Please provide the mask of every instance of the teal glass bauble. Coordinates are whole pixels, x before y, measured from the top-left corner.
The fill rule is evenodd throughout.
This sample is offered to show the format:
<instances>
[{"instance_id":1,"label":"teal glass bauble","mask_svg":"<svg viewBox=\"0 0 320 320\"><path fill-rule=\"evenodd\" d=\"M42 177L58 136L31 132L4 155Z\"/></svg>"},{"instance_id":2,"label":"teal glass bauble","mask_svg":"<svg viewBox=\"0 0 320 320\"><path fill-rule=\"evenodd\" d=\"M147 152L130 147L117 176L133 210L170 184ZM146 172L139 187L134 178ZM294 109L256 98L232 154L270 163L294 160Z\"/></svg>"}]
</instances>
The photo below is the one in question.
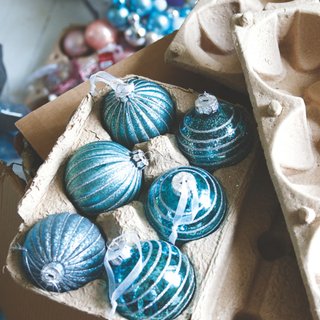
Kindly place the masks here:
<instances>
[{"instance_id":1,"label":"teal glass bauble","mask_svg":"<svg viewBox=\"0 0 320 320\"><path fill-rule=\"evenodd\" d=\"M195 106L185 116L179 126L179 130L177 134L177 143L180 150L189 161L191 165L199 167L211 171L224 167L235 165L244 159L250 151L253 143L253 135L251 127L243 113L240 109L228 103L222 102L218 102L214 96L206 94L200 96L196 101Z\"/></svg>"},{"instance_id":2,"label":"teal glass bauble","mask_svg":"<svg viewBox=\"0 0 320 320\"><path fill-rule=\"evenodd\" d=\"M142 270L139 275L123 294L116 300L118 305L116 311L122 316L130 320L158 320L162 319L169 320L178 316L185 308L191 300L195 287L195 279L193 267L187 257L176 247L166 242L153 240L141 242L142 256ZM136 246L132 246L129 257L123 260L120 264L111 262L111 266L115 277L115 282L118 286L125 280L136 264L139 258L139 252Z\"/></svg>"},{"instance_id":3,"label":"teal glass bauble","mask_svg":"<svg viewBox=\"0 0 320 320\"><path fill-rule=\"evenodd\" d=\"M122 28L126 26L127 22L127 17L129 16L130 12L128 8L126 6L122 5L123 6L112 6L112 7L108 9L107 16L107 17L109 21L114 27L118 28Z\"/></svg>"},{"instance_id":4,"label":"teal glass bauble","mask_svg":"<svg viewBox=\"0 0 320 320\"><path fill-rule=\"evenodd\" d=\"M109 211L124 205L138 198L142 183L142 169L148 165L148 161L141 150L136 150L132 152L119 144L111 141L96 141L88 144L79 149L71 158L68 163L65 172L65 187L67 196L78 209L85 214L91 216L96 216L101 213Z\"/></svg>"},{"instance_id":5,"label":"teal glass bauble","mask_svg":"<svg viewBox=\"0 0 320 320\"><path fill-rule=\"evenodd\" d=\"M35 225L28 233L22 248L23 256L23 267L30 281L36 286L46 291L63 292L77 289L83 286L89 282L100 277L104 269L103 263L105 254L105 242L97 226L96 226L86 218L77 214L61 213L51 215L35 224Z\"/></svg>"},{"instance_id":6,"label":"teal glass bauble","mask_svg":"<svg viewBox=\"0 0 320 320\"><path fill-rule=\"evenodd\" d=\"M163 240L169 241L173 230L175 218L177 214L179 203L183 194L182 187L182 183L186 183L185 196L186 200L185 204L182 208L183 217L176 227L177 235L176 244L181 245L189 241L200 239L216 231L226 215L227 203L226 195L219 182L209 173L203 169L191 166L175 168L166 172L157 178L149 189L145 205L146 216L151 225ZM193 213L194 219L188 219Z\"/></svg>"},{"instance_id":7,"label":"teal glass bauble","mask_svg":"<svg viewBox=\"0 0 320 320\"><path fill-rule=\"evenodd\" d=\"M133 86L133 90L129 93L124 95L114 90L111 91L105 99L101 111L101 122L104 128L111 136L113 140L130 149L136 144L147 141L154 137L168 133L172 128L174 117L174 105L168 92L156 83L141 79L131 79L127 84Z\"/></svg>"}]
</instances>

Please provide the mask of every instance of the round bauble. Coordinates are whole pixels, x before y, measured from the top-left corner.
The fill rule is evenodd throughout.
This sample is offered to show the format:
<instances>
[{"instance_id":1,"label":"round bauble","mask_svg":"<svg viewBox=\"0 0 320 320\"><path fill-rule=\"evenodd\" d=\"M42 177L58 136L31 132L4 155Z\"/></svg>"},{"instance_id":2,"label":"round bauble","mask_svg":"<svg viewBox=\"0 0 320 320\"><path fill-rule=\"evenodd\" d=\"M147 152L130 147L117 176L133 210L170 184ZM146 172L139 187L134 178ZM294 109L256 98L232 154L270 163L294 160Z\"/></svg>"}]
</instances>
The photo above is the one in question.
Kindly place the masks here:
<instances>
[{"instance_id":1,"label":"round bauble","mask_svg":"<svg viewBox=\"0 0 320 320\"><path fill-rule=\"evenodd\" d=\"M253 141L253 136L251 128L246 118L239 108L225 102L218 102L214 96L206 94L199 96L195 103L195 107L188 112L179 126L179 130L177 134L177 143L180 150L189 161L191 165L200 167L210 171L216 170L220 168L234 165L240 162L247 156L251 149Z\"/></svg>"},{"instance_id":2,"label":"round bauble","mask_svg":"<svg viewBox=\"0 0 320 320\"><path fill-rule=\"evenodd\" d=\"M203 169L190 166L178 167L168 171L157 178L149 189L145 205L146 216L149 222L159 235L161 239L172 242L173 232L176 232L176 244L181 245L186 242L202 238L215 231L224 219L226 212L226 196L219 182L213 176Z\"/></svg>"},{"instance_id":3,"label":"round bauble","mask_svg":"<svg viewBox=\"0 0 320 320\"><path fill-rule=\"evenodd\" d=\"M74 29L68 32L63 39L63 43L62 44L63 50L69 57L74 58L82 56L89 54L92 50L85 40L85 32L83 28L78 28L80 29Z\"/></svg>"},{"instance_id":4,"label":"round bauble","mask_svg":"<svg viewBox=\"0 0 320 320\"><path fill-rule=\"evenodd\" d=\"M51 215L35 224L35 225L28 233L22 248L23 256L23 266L28 277L34 285L47 291L62 292L78 289L93 280L99 278L104 269L103 263L105 254L105 242L97 226L96 226L87 219L77 214L63 213Z\"/></svg>"},{"instance_id":5,"label":"round bauble","mask_svg":"<svg viewBox=\"0 0 320 320\"><path fill-rule=\"evenodd\" d=\"M146 36L146 29L139 23L134 23L136 24L130 26L129 28L124 31L124 36L129 45L135 48L138 47L140 47L144 45L146 41L145 34Z\"/></svg>"},{"instance_id":6,"label":"round bauble","mask_svg":"<svg viewBox=\"0 0 320 320\"><path fill-rule=\"evenodd\" d=\"M137 143L148 141L149 139L169 132L172 128L174 116L174 105L167 91L157 84L153 82L142 79L131 79L126 83L133 88L131 92L124 96L119 95L116 91L112 90L105 99L101 109L101 121L104 128L111 136L113 140L125 146L130 149Z\"/></svg>"},{"instance_id":7,"label":"round bauble","mask_svg":"<svg viewBox=\"0 0 320 320\"><path fill-rule=\"evenodd\" d=\"M127 23L127 18L130 12L126 6L122 6L116 7L118 6L114 6L110 8L109 8L107 13L107 17L109 21L112 25L118 29L121 28L125 27Z\"/></svg>"},{"instance_id":8,"label":"round bauble","mask_svg":"<svg viewBox=\"0 0 320 320\"><path fill-rule=\"evenodd\" d=\"M142 259L143 263L142 270L137 278L121 296L116 300L118 304L116 311L122 316L130 320L157 319L164 319L169 320L178 316L185 308L192 298L195 286L195 280L193 267L186 256L176 247L163 241L153 241L141 241ZM120 285L127 277L137 263L140 255L136 246L132 246L129 256L123 260L120 264L116 260L115 264L110 263L112 267L115 278L115 283Z\"/></svg>"},{"instance_id":9,"label":"round bauble","mask_svg":"<svg viewBox=\"0 0 320 320\"><path fill-rule=\"evenodd\" d=\"M163 35L170 31L171 25L171 20L166 12L159 12L155 11L150 14L150 15L148 19L147 26L147 30L150 31L156 32L158 34Z\"/></svg>"},{"instance_id":10,"label":"round bauble","mask_svg":"<svg viewBox=\"0 0 320 320\"><path fill-rule=\"evenodd\" d=\"M75 206L83 213L90 216L96 216L100 213L115 209L128 203L137 198L140 192L142 181L142 169L148 165L148 161L141 150L136 150L132 152L119 144L111 141L96 141L88 144L79 149L71 158L68 163L65 172L65 183L66 193Z\"/></svg>"},{"instance_id":11,"label":"round bauble","mask_svg":"<svg viewBox=\"0 0 320 320\"><path fill-rule=\"evenodd\" d=\"M86 41L93 49L98 50L102 49L110 43L116 43L117 41L117 31L113 25L107 20L103 19L98 19L93 21L86 27L85 34L85 39Z\"/></svg>"},{"instance_id":12,"label":"round bauble","mask_svg":"<svg viewBox=\"0 0 320 320\"><path fill-rule=\"evenodd\" d=\"M146 15L150 13L152 11L153 5L153 1L151 0L131 0L130 3L130 11L133 12L137 13L141 17Z\"/></svg>"}]
</instances>

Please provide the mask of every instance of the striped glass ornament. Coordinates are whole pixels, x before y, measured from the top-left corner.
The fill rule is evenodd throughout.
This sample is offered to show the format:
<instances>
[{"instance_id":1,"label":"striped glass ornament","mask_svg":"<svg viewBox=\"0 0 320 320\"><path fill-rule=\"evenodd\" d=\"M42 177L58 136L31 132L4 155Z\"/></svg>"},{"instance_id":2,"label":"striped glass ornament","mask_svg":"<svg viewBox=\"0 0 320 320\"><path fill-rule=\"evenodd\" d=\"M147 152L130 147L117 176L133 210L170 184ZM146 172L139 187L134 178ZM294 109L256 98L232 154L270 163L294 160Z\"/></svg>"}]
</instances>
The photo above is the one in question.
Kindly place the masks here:
<instances>
[{"instance_id":1,"label":"striped glass ornament","mask_svg":"<svg viewBox=\"0 0 320 320\"><path fill-rule=\"evenodd\" d=\"M170 96L167 91L154 82L141 79L132 79L126 84L133 87L131 92L124 95L113 89L105 99L101 109L101 122L104 128L110 135L113 140L130 149L137 143L144 142L154 137L168 133L172 128L174 117L174 106Z\"/></svg>"},{"instance_id":2,"label":"striped glass ornament","mask_svg":"<svg viewBox=\"0 0 320 320\"><path fill-rule=\"evenodd\" d=\"M142 183L142 169L148 165L148 161L141 150L136 150L132 152L119 144L111 141L97 141L88 144L79 149L71 158L68 163L65 172L65 184L66 192L69 198L78 209L85 214L91 216L96 216L100 213L115 209L128 203L137 198L139 195Z\"/></svg>"},{"instance_id":3,"label":"striped glass ornament","mask_svg":"<svg viewBox=\"0 0 320 320\"><path fill-rule=\"evenodd\" d=\"M209 173L203 169L191 166L178 167L168 171L157 178L149 189L145 205L145 210L147 219L162 239L171 242L173 228L176 227L177 236L176 243L179 246L187 242L205 237L216 230L224 219L226 213L227 203L226 196L219 182ZM179 209L180 203L183 196L181 186L183 179L187 181L187 185L194 184L186 190L185 196L186 200L182 208L182 218L175 226L175 218ZM194 215L192 219L188 219L190 215ZM192 208L196 202L196 208Z\"/></svg>"},{"instance_id":4,"label":"striped glass ornament","mask_svg":"<svg viewBox=\"0 0 320 320\"><path fill-rule=\"evenodd\" d=\"M51 215L44 219L36 223L34 227L28 232L26 239L21 249L23 253L23 266L29 279L34 285L47 291L60 292L58 293L77 289L89 282L100 277L104 269L103 263L105 254L105 242L98 228L86 218L77 214L63 213Z\"/></svg>"},{"instance_id":5,"label":"striped glass ornament","mask_svg":"<svg viewBox=\"0 0 320 320\"><path fill-rule=\"evenodd\" d=\"M224 102L219 103L215 97L205 93L196 100L195 105L185 116L179 127L177 135L177 143L180 150L192 165L211 171L224 167L235 165L241 161L247 156L251 149L253 141L253 135L249 123L239 108Z\"/></svg>"},{"instance_id":6,"label":"striped glass ornament","mask_svg":"<svg viewBox=\"0 0 320 320\"><path fill-rule=\"evenodd\" d=\"M142 269L139 275L120 297L117 300L117 307L116 311L122 316L130 320L169 320L178 316L185 308L191 299L195 288L195 280L193 267L186 256L176 247L166 242L153 240L141 242L142 260ZM135 244L120 263L117 259L114 264L111 259L110 264L114 274L115 282L118 286L123 283L137 263L140 256L138 248Z\"/></svg>"}]
</instances>

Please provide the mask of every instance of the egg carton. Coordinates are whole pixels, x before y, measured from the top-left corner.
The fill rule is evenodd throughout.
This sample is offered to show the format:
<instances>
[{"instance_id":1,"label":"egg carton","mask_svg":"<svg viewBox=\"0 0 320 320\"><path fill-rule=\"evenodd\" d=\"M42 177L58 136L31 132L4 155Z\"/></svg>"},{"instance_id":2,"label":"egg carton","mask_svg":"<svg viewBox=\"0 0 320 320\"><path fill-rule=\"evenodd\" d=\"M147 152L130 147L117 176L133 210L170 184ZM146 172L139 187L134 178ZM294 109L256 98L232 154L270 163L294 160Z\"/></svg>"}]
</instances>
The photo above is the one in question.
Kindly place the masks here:
<instances>
[{"instance_id":1,"label":"egg carton","mask_svg":"<svg viewBox=\"0 0 320 320\"><path fill-rule=\"evenodd\" d=\"M292 250L281 219L278 202L266 170L260 170L258 175L254 174L258 164L264 166L258 137L255 131L253 149L243 161L234 166L217 170L213 173L223 186L228 200L228 207L226 219L216 232L202 239L190 242L183 246L182 250L189 258L195 270L196 280L196 291L189 305L177 319L181 320L192 319L243 319L248 316L257 317L261 314L267 319L286 319L307 320L311 318L308 312L308 303ZM49 293L34 286L26 278L22 268L22 255L20 250L16 250L17 246L23 245L27 233L38 221L58 212L78 212L65 195L63 181L64 170L69 159L79 148L90 142L111 139L100 123L100 105L103 98L112 89L107 86L95 97L89 92L85 97L69 123L64 133L58 140L45 162L39 169L28 190L19 205L18 212L24 221L10 246L7 261L7 266L13 278L22 286L56 301L97 316L107 318L111 307L107 297L107 287L105 277L92 281L80 289L59 294ZM144 215L143 203L148 187L156 177L166 170L189 163L177 148L174 134L167 134L153 139L137 146L143 150L153 152L153 157L144 173L145 186L140 199L113 211L99 215L97 221L110 239L128 232L135 232L141 240L158 239L157 235L148 223ZM172 85L156 82L168 91L176 103L177 124L188 110L194 106L194 102L197 97L191 90L186 90ZM274 255L270 257L268 243L274 243L275 238L277 243ZM286 302L280 303L279 297L286 295ZM244 110L253 127L253 118ZM116 313L114 319L125 319ZM124 80L130 79L136 76L127 76ZM277 247L283 248L279 255Z\"/></svg>"},{"instance_id":2,"label":"egg carton","mask_svg":"<svg viewBox=\"0 0 320 320\"><path fill-rule=\"evenodd\" d=\"M247 90L245 81L240 62L233 43L230 26L230 20L234 14L252 11L260 11L280 7L288 7L297 5L304 2L311 3L316 3L320 1L316 0L296 0L289 2L283 2L279 0L270 3L266 0L200 0L188 16L168 48L165 54L165 62L205 76L213 79L229 87L234 90L247 94Z\"/></svg>"},{"instance_id":3,"label":"egg carton","mask_svg":"<svg viewBox=\"0 0 320 320\"><path fill-rule=\"evenodd\" d=\"M282 8L259 13L248 13L237 15L233 18L232 27L237 50L246 79L255 118L258 124L258 129L268 166L285 218L288 229L293 243L303 280L305 285L314 319L320 319L320 278L319 255L320 231L319 225L320 193L319 163L320 157L319 149L320 127L319 115L320 91L320 77L319 73L320 61L320 37L318 31L320 24L320 3L309 5L302 5L294 7Z\"/></svg>"}]
</instances>

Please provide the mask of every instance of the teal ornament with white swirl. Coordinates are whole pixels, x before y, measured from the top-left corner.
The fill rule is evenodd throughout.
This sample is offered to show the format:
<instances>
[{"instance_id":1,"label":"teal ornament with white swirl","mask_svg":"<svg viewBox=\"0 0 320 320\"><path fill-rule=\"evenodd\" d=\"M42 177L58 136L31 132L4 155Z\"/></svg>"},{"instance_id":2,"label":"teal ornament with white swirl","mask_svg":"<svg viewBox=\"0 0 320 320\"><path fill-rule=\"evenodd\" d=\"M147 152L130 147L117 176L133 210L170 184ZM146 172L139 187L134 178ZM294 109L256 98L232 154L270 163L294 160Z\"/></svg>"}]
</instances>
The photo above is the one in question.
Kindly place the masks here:
<instances>
[{"instance_id":1,"label":"teal ornament with white swirl","mask_svg":"<svg viewBox=\"0 0 320 320\"><path fill-rule=\"evenodd\" d=\"M148 161L141 150L136 150L132 152L118 143L109 141L96 141L88 144L79 149L71 158L68 163L65 172L65 187L67 195L77 209L89 216L96 216L103 212L109 211L124 205L136 199L139 195L142 183L142 169L148 165Z\"/></svg>"},{"instance_id":2,"label":"teal ornament with white swirl","mask_svg":"<svg viewBox=\"0 0 320 320\"><path fill-rule=\"evenodd\" d=\"M195 103L195 107L188 112L179 126L179 130L177 134L177 143L180 150L189 161L191 165L199 167L210 171L229 166L235 165L244 159L250 153L253 142L253 136L251 127L243 113L240 109L226 102L220 102L213 96L205 93L198 98Z\"/></svg>"},{"instance_id":3,"label":"teal ornament with white swirl","mask_svg":"<svg viewBox=\"0 0 320 320\"><path fill-rule=\"evenodd\" d=\"M122 88L128 89L122 91L116 87L115 89L110 92L103 102L101 110L101 122L105 130L110 134L112 139L130 149L136 144L147 141L152 138L170 132L173 124L174 116L174 105L168 92L156 83L142 79L132 79L127 82L122 84Z\"/></svg>"},{"instance_id":4,"label":"teal ornament with white swirl","mask_svg":"<svg viewBox=\"0 0 320 320\"><path fill-rule=\"evenodd\" d=\"M109 256L107 264L105 263L108 275L115 281L111 283L112 290L109 294L114 310L122 316L130 320L169 320L178 316L186 307L192 298L195 287L195 279L193 267L187 257L176 247L166 242L153 240L149 241L142 241L139 247L120 244L120 253L113 259ZM135 270L134 269L140 264L140 268ZM106 257L114 253L107 253ZM108 251L114 249L109 247ZM119 292L116 289L121 288Z\"/></svg>"},{"instance_id":5,"label":"teal ornament with white swirl","mask_svg":"<svg viewBox=\"0 0 320 320\"><path fill-rule=\"evenodd\" d=\"M75 290L100 277L104 270L105 242L98 228L88 219L77 214L63 213L51 215L44 219L39 221L35 225L28 233L23 246L19 248L23 253L23 266L27 276L34 285L46 291L58 292L61 293L66 291Z\"/></svg>"},{"instance_id":6,"label":"teal ornament with white swirl","mask_svg":"<svg viewBox=\"0 0 320 320\"><path fill-rule=\"evenodd\" d=\"M168 171L157 178L149 189L145 205L146 216L151 225L156 231L161 239L175 243L179 246L189 241L200 239L216 231L224 219L226 214L227 204L226 196L219 182L209 173L203 169L191 166L178 167Z\"/></svg>"}]
</instances>

